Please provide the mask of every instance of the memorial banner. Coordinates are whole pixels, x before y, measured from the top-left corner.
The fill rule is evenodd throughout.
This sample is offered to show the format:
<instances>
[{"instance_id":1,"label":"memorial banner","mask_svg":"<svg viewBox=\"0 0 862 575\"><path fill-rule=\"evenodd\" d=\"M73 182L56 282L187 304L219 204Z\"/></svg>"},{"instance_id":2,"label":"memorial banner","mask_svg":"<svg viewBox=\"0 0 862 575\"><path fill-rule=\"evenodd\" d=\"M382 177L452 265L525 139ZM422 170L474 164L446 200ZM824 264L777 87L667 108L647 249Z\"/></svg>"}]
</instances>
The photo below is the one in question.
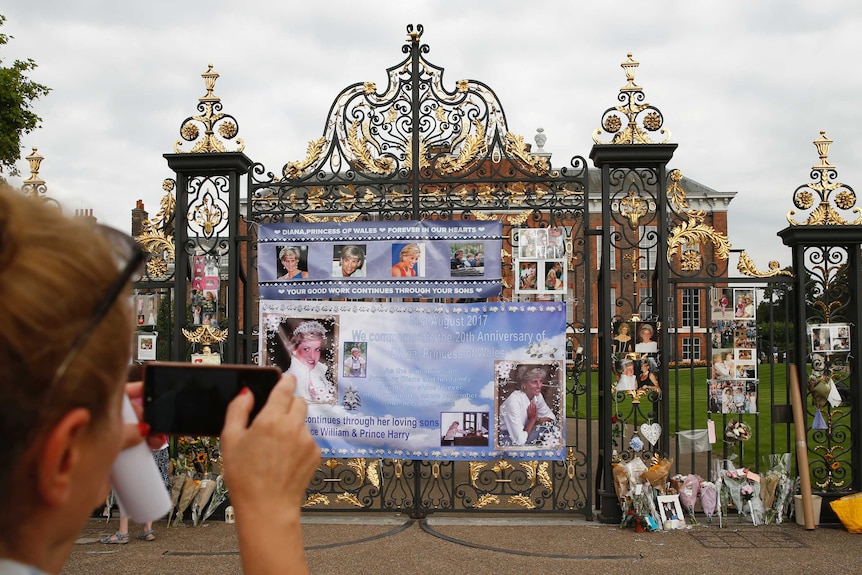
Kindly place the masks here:
<instances>
[{"instance_id":1,"label":"memorial banner","mask_svg":"<svg viewBox=\"0 0 862 575\"><path fill-rule=\"evenodd\" d=\"M565 305L559 302L462 304L268 301L261 301L260 365L275 366L297 377L297 393L309 402L307 422L325 456L430 459L563 459L565 442Z\"/></svg>"},{"instance_id":2,"label":"memorial banner","mask_svg":"<svg viewBox=\"0 0 862 575\"><path fill-rule=\"evenodd\" d=\"M465 298L476 299L500 296L501 290L501 223L497 221L419 221L298 223L265 224L259 227L258 270L261 299Z\"/></svg>"}]
</instances>

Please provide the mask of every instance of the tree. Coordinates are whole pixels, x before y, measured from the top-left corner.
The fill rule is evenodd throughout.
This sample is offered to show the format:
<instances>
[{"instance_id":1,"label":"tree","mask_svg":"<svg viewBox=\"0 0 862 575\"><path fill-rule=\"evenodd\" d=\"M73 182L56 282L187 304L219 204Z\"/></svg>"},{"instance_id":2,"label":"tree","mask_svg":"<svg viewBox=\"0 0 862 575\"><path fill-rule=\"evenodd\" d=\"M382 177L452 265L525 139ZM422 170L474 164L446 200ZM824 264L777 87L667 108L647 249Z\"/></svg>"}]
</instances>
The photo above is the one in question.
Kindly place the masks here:
<instances>
[{"instance_id":1,"label":"tree","mask_svg":"<svg viewBox=\"0 0 862 575\"><path fill-rule=\"evenodd\" d=\"M2 66L3 62L0 58L0 182L4 171L12 176L18 175L19 171L15 164L21 158L21 137L39 127L42 119L31 111L33 101L50 93L50 88L32 81L25 75L38 67L32 59L22 60L15 60L11 67ZM0 46L6 45L12 37L0 33ZM0 14L0 28L5 23L6 17Z\"/></svg>"}]
</instances>

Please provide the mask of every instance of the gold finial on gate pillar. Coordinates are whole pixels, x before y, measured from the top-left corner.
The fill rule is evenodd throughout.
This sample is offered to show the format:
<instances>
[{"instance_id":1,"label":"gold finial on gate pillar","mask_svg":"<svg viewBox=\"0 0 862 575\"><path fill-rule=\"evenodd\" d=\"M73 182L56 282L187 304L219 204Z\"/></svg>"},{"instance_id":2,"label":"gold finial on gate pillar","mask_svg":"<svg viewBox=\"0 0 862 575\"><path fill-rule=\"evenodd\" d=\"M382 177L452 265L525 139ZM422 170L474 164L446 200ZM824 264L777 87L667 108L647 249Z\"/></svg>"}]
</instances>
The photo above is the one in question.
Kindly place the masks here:
<instances>
[{"instance_id":1,"label":"gold finial on gate pillar","mask_svg":"<svg viewBox=\"0 0 862 575\"><path fill-rule=\"evenodd\" d=\"M182 141L177 141L174 146L175 153L203 153L226 152L225 144L216 135L217 130L219 137L230 140L236 137L239 131L238 124L233 116L221 112L222 106L219 97L214 94L214 87L219 74L213 71L213 65L209 64L207 70L200 75L204 79L206 94L199 98L198 109L202 114L189 117L181 124L180 133L182 139L188 142L197 141L190 151L182 150ZM244 148L244 141L240 138L236 138L237 147L236 152L241 152ZM205 132L201 135L200 124Z\"/></svg>"},{"instance_id":2,"label":"gold finial on gate pillar","mask_svg":"<svg viewBox=\"0 0 862 575\"><path fill-rule=\"evenodd\" d=\"M638 86L634 83L634 79L636 71L640 63L632 58L632 53L628 52L626 60L622 62L620 66L623 68L627 79L627 84L621 88L621 91L642 91L642 88Z\"/></svg>"},{"instance_id":3,"label":"gold finial on gate pillar","mask_svg":"<svg viewBox=\"0 0 862 575\"><path fill-rule=\"evenodd\" d=\"M39 154L37 148L33 146L31 154L25 157L29 164L31 173L30 177L23 181L24 186L29 185L36 186L44 184L46 182L39 177L39 173L41 162L43 161L44 157Z\"/></svg>"},{"instance_id":4,"label":"gold finial on gate pillar","mask_svg":"<svg viewBox=\"0 0 862 575\"><path fill-rule=\"evenodd\" d=\"M626 75L627 83L620 90L618 100L624 104L607 109L602 116L601 128L597 128L593 134L593 141L597 144L655 144L650 138L648 132L657 132L667 136L661 143L669 143L671 136L670 131L663 127L664 122L662 114L659 109L644 101L643 89L634 83L635 73L640 63L632 58L632 53L627 53L627 59L620 64ZM610 142L603 142L599 139L604 132L613 136ZM637 125L640 116L641 125Z\"/></svg>"},{"instance_id":5,"label":"gold finial on gate pillar","mask_svg":"<svg viewBox=\"0 0 862 575\"><path fill-rule=\"evenodd\" d=\"M814 208L804 223L797 222L792 216L796 214L796 210L790 210L787 215L787 220L791 226L804 225L862 225L862 210L856 206L856 195L852 188L840 182L831 180L837 176L837 171L834 165L827 161L830 146L833 141L827 137L825 131L820 131L820 137L813 141L818 153L819 162L812 167L811 178L816 181L799 186L794 193L793 202L796 208L804 210ZM858 216L853 222L847 222L833 207L831 200L834 200L834 206L842 210L850 210ZM815 208L815 202L818 198L819 202Z\"/></svg>"},{"instance_id":6,"label":"gold finial on gate pillar","mask_svg":"<svg viewBox=\"0 0 862 575\"><path fill-rule=\"evenodd\" d=\"M21 190L25 195L36 198L60 208L59 203L54 199L47 197L47 187L45 181L40 177L39 172L41 163L44 157L38 153L38 149L33 146L31 154L25 157L29 164L31 175L22 182Z\"/></svg>"}]
</instances>

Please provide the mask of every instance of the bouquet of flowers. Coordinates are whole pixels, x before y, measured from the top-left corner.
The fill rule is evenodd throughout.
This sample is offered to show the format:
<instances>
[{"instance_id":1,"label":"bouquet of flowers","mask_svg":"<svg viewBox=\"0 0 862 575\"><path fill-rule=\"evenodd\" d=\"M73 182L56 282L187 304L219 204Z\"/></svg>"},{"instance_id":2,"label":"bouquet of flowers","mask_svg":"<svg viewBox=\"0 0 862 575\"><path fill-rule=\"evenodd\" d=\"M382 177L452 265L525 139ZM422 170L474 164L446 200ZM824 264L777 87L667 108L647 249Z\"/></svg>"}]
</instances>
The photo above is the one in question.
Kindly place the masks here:
<instances>
[{"instance_id":1,"label":"bouquet of flowers","mask_svg":"<svg viewBox=\"0 0 862 575\"><path fill-rule=\"evenodd\" d=\"M636 532L640 532L657 529L659 523L656 516L658 516L653 503L653 489L648 485L641 485L640 488L633 489L630 496L626 497L621 527L633 526Z\"/></svg>"},{"instance_id":2,"label":"bouquet of flowers","mask_svg":"<svg viewBox=\"0 0 862 575\"><path fill-rule=\"evenodd\" d=\"M770 524L778 524L782 523L789 510L789 505L792 495L795 491L794 482L789 476L790 453L774 454L766 457L771 467L761 478L761 495L765 511L765 523Z\"/></svg>"},{"instance_id":3,"label":"bouquet of flowers","mask_svg":"<svg viewBox=\"0 0 862 575\"><path fill-rule=\"evenodd\" d=\"M741 521L748 510L752 521L756 525L763 520L763 504L760 498L760 482L750 482L748 478L748 472L744 467L733 471L726 472L722 478L723 489L726 493L722 495L722 499L732 501L739 514Z\"/></svg>"},{"instance_id":4,"label":"bouquet of flowers","mask_svg":"<svg viewBox=\"0 0 862 575\"><path fill-rule=\"evenodd\" d=\"M718 509L718 497L716 485L712 482L704 481L700 483L700 496L701 506L704 512L707 517L707 521L711 523L712 517Z\"/></svg>"},{"instance_id":5,"label":"bouquet of flowers","mask_svg":"<svg viewBox=\"0 0 862 575\"><path fill-rule=\"evenodd\" d=\"M216 509L226 498L228 493L226 485L224 484L223 475L219 475L216 480L216 483L214 491L209 503L203 515L203 520L205 521L214 513Z\"/></svg>"},{"instance_id":6,"label":"bouquet of flowers","mask_svg":"<svg viewBox=\"0 0 862 575\"><path fill-rule=\"evenodd\" d=\"M193 525L196 526L199 524L202 512L204 511L204 507L209 501L216 488L217 481L209 479L201 480L201 481L192 503L192 517Z\"/></svg>"},{"instance_id":7,"label":"bouquet of flowers","mask_svg":"<svg viewBox=\"0 0 862 575\"><path fill-rule=\"evenodd\" d=\"M685 509L689 512L691 524L698 524L694 514L694 508L697 501L697 497L700 490L701 478L694 474L688 474L683 480L679 490L679 495L680 501Z\"/></svg>"},{"instance_id":8,"label":"bouquet of flowers","mask_svg":"<svg viewBox=\"0 0 862 575\"><path fill-rule=\"evenodd\" d=\"M642 478L661 493L665 492L668 475L673 461L663 457L661 461L653 465L643 472Z\"/></svg>"},{"instance_id":9,"label":"bouquet of flowers","mask_svg":"<svg viewBox=\"0 0 862 575\"><path fill-rule=\"evenodd\" d=\"M732 443L740 441L747 441L751 436L751 427L745 423L734 419L730 421L725 429L725 441Z\"/></svg>"}]
</instances>

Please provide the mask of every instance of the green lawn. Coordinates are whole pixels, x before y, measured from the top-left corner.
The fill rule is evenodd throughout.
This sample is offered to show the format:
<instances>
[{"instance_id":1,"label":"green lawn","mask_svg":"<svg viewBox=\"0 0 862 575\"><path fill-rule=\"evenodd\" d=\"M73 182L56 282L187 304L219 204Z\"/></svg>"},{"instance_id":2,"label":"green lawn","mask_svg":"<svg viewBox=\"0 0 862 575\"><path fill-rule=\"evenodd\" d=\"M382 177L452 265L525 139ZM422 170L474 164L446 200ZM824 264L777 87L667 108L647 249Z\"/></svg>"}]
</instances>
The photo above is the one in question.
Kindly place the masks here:
<instances>
[{"instance_id":1,"label":"green lawn","mask_svg":"<svg viewBox=\"0 0 862 575\"><path fill-rule=\"evenodd\" d=\"M791 452L795 449L792 424L778 422L773 425L773 405L790 403L787 385L787 373L785 364L760 364L758 371L758 414L735 416L710 414L714 422L718 441L713 445L713 456L728 457L735 452L745 466L759 469L763 464L763 457L769 454ZM677 430L703 429L707 427L707 368L685 368L670 370L670 381L664 388L665 392L660 402L669 401L670 417L668 422L659 422L674 436ZM724 429L728 422L735 417L740 418L752 428L753 438L742 444L723 444L722 439ZM592 399L591 419L598 418L598 373L593 372L588 392ZM577 414L573 411L574 403L570 395L567 399L567 410L570 417L586 418L586 400L584 396L579 397ZM635 418L629 398L620 405L620 411L628 423ZM638 424L646 420L642 415L651 409L651 405L643 404L638 411ZM657 404L654 409L660 412L662 406Z\"/></svg>"}]
</instances>

